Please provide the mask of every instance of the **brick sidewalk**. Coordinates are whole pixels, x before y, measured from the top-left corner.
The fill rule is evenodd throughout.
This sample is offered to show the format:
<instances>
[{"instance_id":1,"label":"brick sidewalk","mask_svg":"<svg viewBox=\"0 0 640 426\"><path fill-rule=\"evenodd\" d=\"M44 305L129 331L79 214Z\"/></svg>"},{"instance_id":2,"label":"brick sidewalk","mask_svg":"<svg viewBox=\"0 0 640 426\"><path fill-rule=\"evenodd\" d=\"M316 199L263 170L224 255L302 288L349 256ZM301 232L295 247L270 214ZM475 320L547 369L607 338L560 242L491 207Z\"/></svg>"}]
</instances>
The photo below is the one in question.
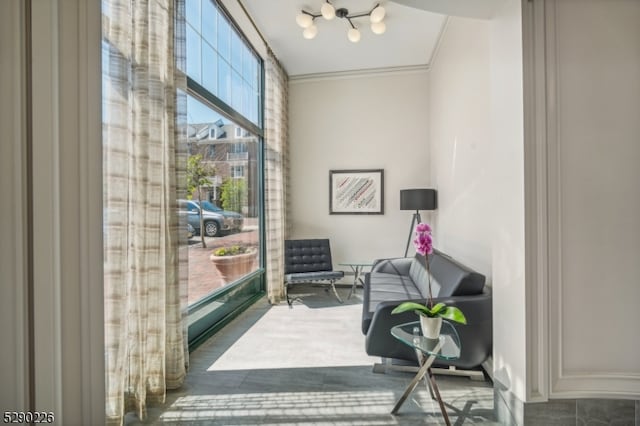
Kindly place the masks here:
<instances>
[{"instance_id":1,"label":"brick sidewalk","mask_svg":"<svg viewBox=\"0 0 640 426\"><path fill-rule=\"evenodd\" d=\"M213 250L220 247L230 245L245 245L258 248L258 231L254 229L220 237L205 237L207 248L203 248L200 241L200 236L195 236L190 239L189 254L189 266L188 303L190 305L214 290L222 287L228 283L223 282L215 267L209 258Z\"/></svg>"}]
</instances>

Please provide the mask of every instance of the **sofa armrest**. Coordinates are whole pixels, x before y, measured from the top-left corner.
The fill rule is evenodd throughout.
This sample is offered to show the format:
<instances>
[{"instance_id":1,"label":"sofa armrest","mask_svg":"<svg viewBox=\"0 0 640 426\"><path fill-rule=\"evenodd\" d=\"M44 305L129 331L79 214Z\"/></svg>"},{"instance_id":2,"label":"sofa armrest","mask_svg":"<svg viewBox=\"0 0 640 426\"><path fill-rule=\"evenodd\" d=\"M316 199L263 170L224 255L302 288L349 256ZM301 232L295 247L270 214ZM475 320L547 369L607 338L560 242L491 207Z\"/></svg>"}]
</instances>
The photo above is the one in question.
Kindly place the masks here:
<instances>
[{"instance_id":1,"label":"sofa armrest","mask_svg":"<svg viewBox=\"0 0 640 426\"><path fill-rule=\"evenodd\" d=\"M441 302L446 304L448 306L454 306L459 308L464 313L467 320L467 325L473 326L486 321L491 321L492 315L492 297L490 287L485 287L482 293L477 295L455 296L436 298L433 299L434 305Z\"/></svg>"},{"instance_id":2,"label":"sofa armrest","mask_svg":"<svg viewBox=\"0 0 640 426\"><path fill-rule=\"evenodd\" d=\"M410 268L413 258L392 258L390 259L379 259L374 261L373 265L371 269L371 273L376 272L392 274L397 275L403 275L408 276Z\"/></svg>"},{"instance_id":3,"label":"sofa armrest","mask_svg":"<svg viewBox=\"0 0 640 426\"><path fill-rule=\"evenodd\" d=\"M373 356L379 356L384 358L401 359L417 362L416 352L408 346L393 337L390 333L391 328L397 325L418 320L416 314L410 311L392 315L391 312L395 307L405 301L397 301L395 302L382 302L377 306L368 328L365 334L365 350L368 355ZM418 303L424 303L423 299L418 300L406 300Z\"/></svg>"},{"instance_id":4,"label":"sofa armrest","mask_svg":"<svg viewBox=\"0 0 640 426\"><path fill-rule=\"evenodd\" d=\"M451 323L459 334L462 347L461 358L444 363L462 368L472 368L482 364L491 353L492 347L492 301L490 288L486 287L482 294L467 296L455 296L443 298L435 298L434 303L443 302L451 306L456 306L462 310L468 320L466 325ZM377 307L366 335L365 348L368 355L416 361L415 352L408 346L400 342L390 334L390 330L393 326L408 322L417 321L418 317L412 312L391 315L391 311L397 306L406 301L388 301L380 303ZM410 301L425 304L424 299Z\"/></svg>"}]
</instances>

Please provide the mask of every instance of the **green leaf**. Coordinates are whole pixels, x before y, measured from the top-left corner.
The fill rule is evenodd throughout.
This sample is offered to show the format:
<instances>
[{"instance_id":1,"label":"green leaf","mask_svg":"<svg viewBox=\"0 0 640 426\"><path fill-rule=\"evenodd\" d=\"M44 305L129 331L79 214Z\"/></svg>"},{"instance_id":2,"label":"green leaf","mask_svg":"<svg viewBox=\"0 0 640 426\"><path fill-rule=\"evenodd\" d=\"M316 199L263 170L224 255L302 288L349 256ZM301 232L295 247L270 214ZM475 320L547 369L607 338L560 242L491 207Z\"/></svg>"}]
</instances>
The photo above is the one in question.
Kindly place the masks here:
<instances>
[{"instance_id":1,"label":"green leaf","mask_svg":"<svg viewBox=\"0 0 640 426\"><path fill-rule=\"evenodd\" d=\"M393 309L392 314L396 314L405 312L410 311L415 311L422 312L429 316L429 309L425 306L418 303L412 302L404 302Z\"/></svg>"},{"instance_id":2,"label":"green leaf","mask_svg":"<svg viewBox=\"0 0 640 426\"><path fill-rule=\"evenodd\" d=\"M458 308L453 306L448 306L441 302L437 304L431 309L424 305L413 302L403 302L391 311L392 314L396 314L411 311L424 314L429 317L443 317L441 318L464 324L466 324L466 318L462 311Z\"/></svg>"},{"instance_id":3,"label":"green leaf","mask_svg":"<svg viewBox=\"0 0 640 426\"><path fill-rule=\"evenodd\" d=\"M446 307L446 306L444 303L440 302L441 303L437 303L432 309L430 309L431 316L434 316L439 313L442 309Z\"/></svg>"},{"instance_id":4,"label":"green leaf","mask_svg":"<svg viewBox=\"0 0 640 426\"><path fill-rule=\"evenodd\" d=\"M466 318L460 309L456 307L450 306L438 313L440 317L463 324L467 324Z\"/></svg>"}]
</instances>

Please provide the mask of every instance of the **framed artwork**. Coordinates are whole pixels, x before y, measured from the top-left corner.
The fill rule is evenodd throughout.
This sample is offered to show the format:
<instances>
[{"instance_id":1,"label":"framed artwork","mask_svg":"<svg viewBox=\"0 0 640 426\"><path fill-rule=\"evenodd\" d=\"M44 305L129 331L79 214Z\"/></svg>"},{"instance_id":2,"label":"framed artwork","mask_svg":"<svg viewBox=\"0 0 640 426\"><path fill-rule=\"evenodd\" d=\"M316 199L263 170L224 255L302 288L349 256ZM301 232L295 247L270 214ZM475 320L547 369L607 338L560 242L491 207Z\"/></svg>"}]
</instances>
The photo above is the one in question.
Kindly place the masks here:
<instances>
[{"instance_id":1,"label":"framed artwork","mask_svg":"<svg viewBox=\"0 0 640 426\"><path fill-rule=\"evenodd\" d=\"M330 170L329 176L330 184L330 214L384 214L384 171L381 169L369 169L365 170Z\"/></svg>"}]
</instances>

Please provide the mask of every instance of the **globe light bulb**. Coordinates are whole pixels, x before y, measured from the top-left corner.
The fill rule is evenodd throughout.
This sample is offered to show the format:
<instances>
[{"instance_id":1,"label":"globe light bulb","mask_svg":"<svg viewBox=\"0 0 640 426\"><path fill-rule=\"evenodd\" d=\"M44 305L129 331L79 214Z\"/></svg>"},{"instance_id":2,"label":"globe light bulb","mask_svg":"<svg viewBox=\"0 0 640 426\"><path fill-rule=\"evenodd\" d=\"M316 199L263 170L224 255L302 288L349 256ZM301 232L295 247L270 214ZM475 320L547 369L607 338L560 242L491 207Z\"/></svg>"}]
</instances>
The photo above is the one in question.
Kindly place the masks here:
<instances>
[{"instance_id":1,"label":"globe light bulb","mask_svg":"<svg viewBox=\"0 0 640 426\"><path fill-rule=\"evenodd\" d=\"M306 39L312 39L316 36L318 31L317 26L312 24L303 31L303 37Z\"/></svg>"},{"instance_id":2,"label":"globe light bulb","mask_svg":"<svg viewBox=\"0 0 640 426\"><path fill-rule=\"evenodd\" d=\"M378 23L382 21L384 19L386 11L385 10L382 6L379 6L374 9L373 10L370 15L370 19L371 23Z\"/></svg>"},{"instance_id":3,"label":"globe light bulb","mask_svg":"<svg viewBox=\"0 0 640 426\"><path fill-rule=\"evenodd\" d=\"M327 20L331 20L335 18L335 8L329 3L327 2L322 5L321 9L321 13L323 17Z\"/></svg>"},{"instance_id":4,"label":"globe light bulb","mask_svg":"<svg viewBox=\"0 0 640 426\"><path fill-rule=\"evenodd\" d=\"M374 34L379 34L377 35L383 34L386 30L386 24L383 22L378 22L376 23L372 23L371 25L371 29Z\"/></svg>"},{"instance_id":5,"label":"globe light bulb","mask_svg":"<svg viewBox=\"0 0 640 426\"><path fill-rule=\"evenodd\" d=\"M350 28L348 32L348 38L351 42L356 43L360 40L361 34L360 36L360 31L356 28Z\"/></svg>"},{"instance_id":6,"label":"globe light bulb","mask_svg":"<svg viewBox=\"0 0 640 426\"><path fill-rule=\"evenodd\" d=\"M313 21L313 19L310 15L303 13L301 13L296 16L296 22L299 26L303 28L307 28L312 25Z\"/></svg>"}]
</instances>

